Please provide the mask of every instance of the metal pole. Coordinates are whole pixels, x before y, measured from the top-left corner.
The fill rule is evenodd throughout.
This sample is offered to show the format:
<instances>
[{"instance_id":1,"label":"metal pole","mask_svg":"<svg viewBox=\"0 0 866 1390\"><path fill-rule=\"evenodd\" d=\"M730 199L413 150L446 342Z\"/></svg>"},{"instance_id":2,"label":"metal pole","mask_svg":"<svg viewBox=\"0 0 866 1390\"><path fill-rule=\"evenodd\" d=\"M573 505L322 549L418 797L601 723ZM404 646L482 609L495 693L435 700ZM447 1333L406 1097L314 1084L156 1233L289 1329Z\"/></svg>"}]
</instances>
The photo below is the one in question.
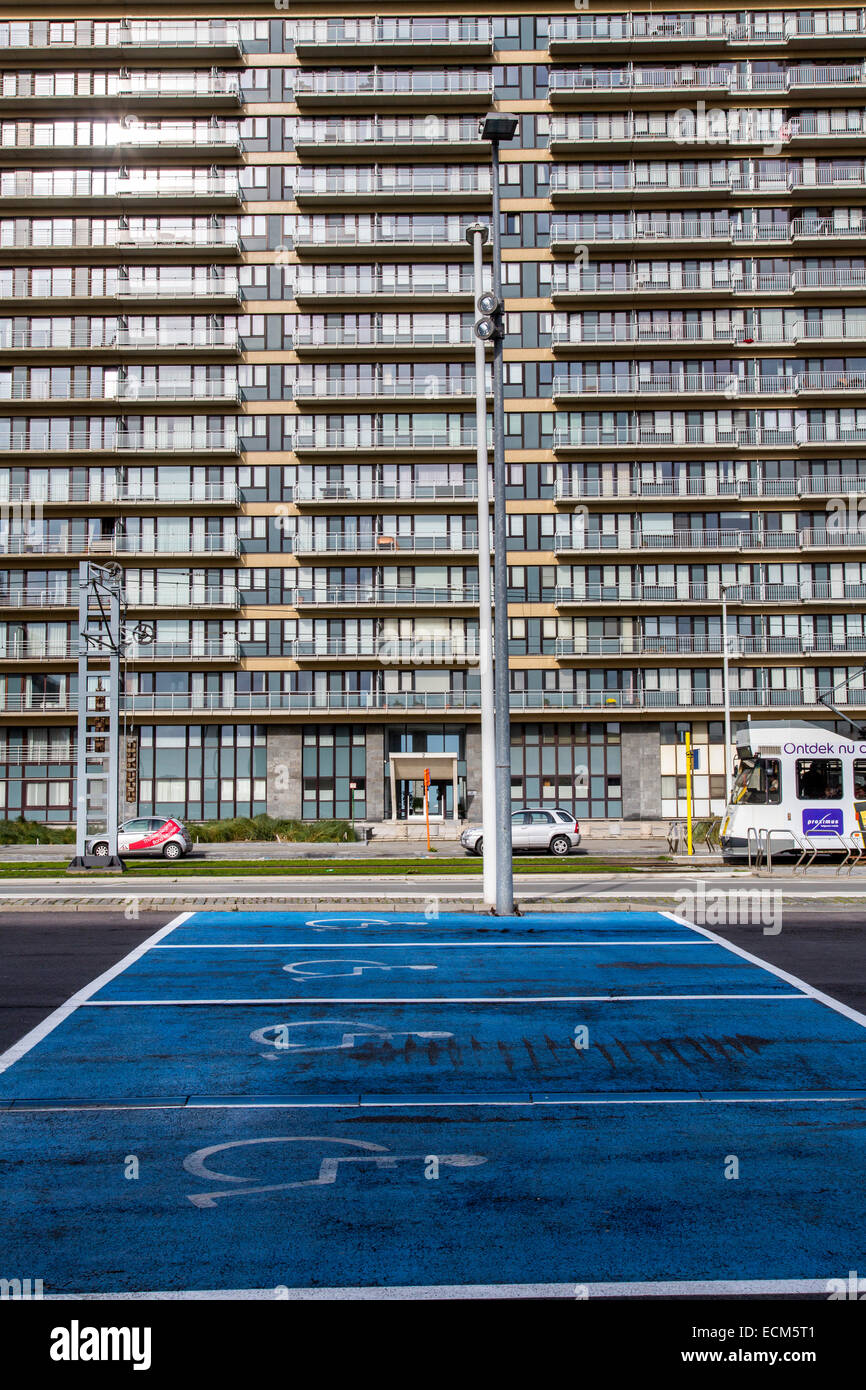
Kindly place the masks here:
<instances>
[{"instance_id":1,"label":"metal pole","mask_svg":"<svg viewBox=\"0 0 866 1390\"><path fill-rule=\"evenodd\" d=\"M494 611L496 794L496 910L499 915L512 915L514 911L511 817L510 687L508 650L509 644L507 598L507 550L504 403L503 339L498 336L494 337L492 371L493 403L494 581ZM492 211L493 293L502 300L499 159L499 141L495 138L491 140L492 162Z\"/></svg>"},{"instance_id":2,"label":"metal pole","mask_svg":"<svg viewBox=\"0 0 866 1390\"><path fill-rule=\"evenodd\" d=\"M693 856L693 830L692 807L692 752L690 732L686 731L685 736L686 782L687 818L687 856Z\"/></svg>"},{"instance_id":3,"label":"metal pole","mask_svg":"<svg viewBox=\"0 0 866 1390\"><path fill-rule=\"evenodd\" d=\"M88 804L87 763L87 704L86 700L88 672L87 647L85 636L88 624L89 606L89 563L82 560L79 565L79 627L77 741L76 811L76 859L83 859L86 853L88 830L87 810Z\"/></svg>"},{"instance_id":4,"label":"metal pole","mask_svg":"<svg viewBox=\"0 0 866 1390\"><path fill-rule=\"evenodd\" d=\"M731 722L729 668L728 635L727 614L727 588L723 585L721 589L722 611L723 664L724 733L725 747L725 800L726 806L730 804L731 798Z\"/></svg>"},{"instance_id":5,"label":"metal pole","mask_svg":"<svg viewBox=\"0 0 866 1390\"><path fill-rule=\"evenodd\" d=\"M483 862L483 900L486 908L496 907L496 818L495 727L490 527L489 464L487 437L486 358L484 341L475 336L477 497L479 617L479 660L481 715L481 775ZM477 230L471 227L474 262L474 292L476 307L483 292L482 250L487 229L480 225Z\"/></svg>"}]
</instances>

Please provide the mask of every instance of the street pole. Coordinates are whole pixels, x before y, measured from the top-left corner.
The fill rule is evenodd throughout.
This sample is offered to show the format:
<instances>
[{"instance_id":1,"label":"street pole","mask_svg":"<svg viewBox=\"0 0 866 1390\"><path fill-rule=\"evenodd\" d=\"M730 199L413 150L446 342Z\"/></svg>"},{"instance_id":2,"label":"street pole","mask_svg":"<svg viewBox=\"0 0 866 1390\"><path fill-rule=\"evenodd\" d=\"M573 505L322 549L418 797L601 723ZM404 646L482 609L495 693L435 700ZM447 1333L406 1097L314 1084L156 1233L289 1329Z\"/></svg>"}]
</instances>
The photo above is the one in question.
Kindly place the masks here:
<instances>
[{"instance_id":1,"label":"street pole","mask_svg":"<svg viewBox=\"0 0 866 1390\"><path fill-rule=\"evenodd\" d=\"M507 540L504 407L503 330L493 335L492 386L493 390L494 595L495 729L496 765L496 911L498 915L514 915L511 816L511 777L509 643L507 595ZM517 129L517 118L493 113L483 121L481 134L491 142L492 193L493 294L498 302L500 326L503 314L502 299L499 152L500 139L513 139Z\"/></svg>"},{"instance_id":2,"label":"street pole","mask_svg":"<svg viewBox=\"0 0 866 1390\"><path fill-rule=\"evenodd\" d=\"M483 874L483 903L488 910L496 907L496 857L497 849L495 713L492 618L489 471L487 436L486 359L484 340L475 335L476 430L479 618L479 660L481 715L481 775ZM483 292L483 246L489 236L486 224L476 223L467 228L466 237L473 247L474 271L474 296L477 308Z\"/></svg>"},{"instance_id":3,"label":"street pole","mask_svg":"<svg viewBox=\"0 0 866 1390\"><path fill-rule=\"evenodd\" d=\"M724 733L725 747L725 800L726 806L730 804L731 798L731 722L728 635L727 614L727 589L723 584L721 590L722 612L723 666Z\"/></svg>"},{"instance_id":4,"label":"street pole","mask_svg":"<svg viewBox=\"0 0 866 1390\"><path fill-rule=\"evenodd\" d=\"M690 731L685 731L686 787L687 817L687 856L693 856L693 828L692 805L692 776L693 756Z\"/></svg>"}]
</instances>

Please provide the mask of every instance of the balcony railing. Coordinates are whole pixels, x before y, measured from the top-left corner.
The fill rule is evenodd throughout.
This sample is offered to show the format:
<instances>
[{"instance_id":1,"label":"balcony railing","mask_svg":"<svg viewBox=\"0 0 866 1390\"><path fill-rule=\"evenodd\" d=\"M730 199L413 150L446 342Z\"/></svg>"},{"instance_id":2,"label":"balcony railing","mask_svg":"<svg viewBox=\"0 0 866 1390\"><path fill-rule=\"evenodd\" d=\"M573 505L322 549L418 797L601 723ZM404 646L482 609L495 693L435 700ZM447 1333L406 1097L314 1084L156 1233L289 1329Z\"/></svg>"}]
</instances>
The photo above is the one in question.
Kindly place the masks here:
<instances>
[{"instance_id":1,"label":"balcony railing","mask_svg":"<svg viewBox=\"0 0 866 1390\"><path fill-rule=\"evenodd\" d=\"M416 46L425 49L435 45L445 48L465 44L491 46L493 33L492 22L487 19L445 18L429 20L422 19L372 18L349 21L325 19L317 20L302 20L297 23L295 38L296 47L341 47L374 46L378 48Z\"/></svg>"},{"instance_id":2,"label":"balcony railing","mask_svg":"<svg viewBox=\"0 0 866 1390\"><path fill-rule=\"evenodd\" d=\"M308 715L324 712L349 714L362 711L423 713L434 712L461 712L480 709L480 691L437 692L381 691L336 692L252 692L129 694L120 701L123 712L135 716L157 714L180 715L217 713L229 717L273 713ZM509 701L513 714L624 708L636 711L662 709L673 711L686 707L721 710L724 704L722 689L679 687L671 690L599 689L511 691ZM823 708L817 699L820 694L832 695L832 690L772 689L731 689L730 702L734 708ZM1 713L66 713L75 711L78 697L67 694L44 696L7 694L0 706ZM842 705L854 708L866 706L866 691L850 689L845 697L836 697Z\"/></svg>"},{"instance_id":3,"label":"balcony railing","mask_svg":"<svg viewBox=\"0 0 866 1390\"><path fill-rule=\"evenodd\" d=\"M81 402L116 401L189 402L212 402L221 404L239 401L239 389L235 383L199 382L161 384L153 381L104 381L100 387L73 383L50 383L46 386L32 383L11 382L7 390L0 389L0 405L5 400L35 403L50 401Z\"/></svg>"},{"instance_id":4,"label":"balcony railing","mask_svg":"<svg viewBox=\"0 0 866 1390\"><path fill-rule=\"evenodd\" d=\"M683 65L677 68L643 68L552 70L550 74L550 97L588 92L617 93L704 91L755 94L799 92L812 88L847 88L866 84L866 65L858 63L834 65L798 65L783 71L768 73L740 71L733 67Z\"/></svg>"},{"instance_id":5,"label":"balcony railing","mask_svg":"<svg viewBox=\"0 0 866 1390\"><path fill-rule=\"evenodd\" d=\"M673 583L665 585L652 585L636 582L628 586L588 584L556 588L554 596L556 607L619 604L629 605L670 604L680 607L686 602L721 605L722 591L720 583L705 584ZM866 597L866 584L847 584L804 580L797 583L779 584L757 583L724 586L730 605L796 605L808 602L862 602Z\"/></svg>"},{"instance_id":6,"label":"balcony railing","mask_svg":"<svg viewBox=\"0 0 866 1390\"><path fill-rule=\"evenodd\" d=\"M573 476L557 479L554 486L554 495L557 500L603 500L607 498L664 498L669 497L770 498L810 496L866 496L866 477L839 474L782 478L746 477L726 478L715 476L700 478L683 476L655 481L636 478L582 478Z\"/></svg>"},{"instance_id":7,"label":"balcony railing","mask_svg":"<svg viewBox=\"0 0 866 1390\"><path fill-rule=\"evenodd\" d=\"M717 430L712 438L701 426L685 426L675 431L658 431L635 425L619 426L587 426L580 432L563 428L554 431L553 448L562 450L592 448L647 447L675 448L680 447L747 447L794 448L818 444L839 446L866 443L866 427L831 427L815 424L799 424L793 428L776 428L759 426Z\"/></svg>"},{"instance_id":8,"label":"balcony railing","mask_svg":"<svg viewBox=\"0 0 866 1390\"><path fill-rule=\"evenodd\" d=\"M178 585L176 591L165 585L160 585L158 589L144 585L132 586L127 581L127 603L130 608L151 610L224 609L235 610L241 607L241 596L238 589L228 586L212 588L195 585L188 588Z\"/></svg>"},{"instance_id":9,"label":"balcony railing","mask_svg":"<svg viewBox=\"0 0 866 1390\"><path fill-rule=\"evenodd\" d=\"M473 381L443 380L423 378L401 378L390 381L368 381L362 380L317 382L313 381L297 381L293 388L294 399L353 399L357 398L391 400L395 399L418 398L431 400L475 398L475 386Z\"/></svg>"},{"instance_id":10,"label":"balcony railing","mask_svg":"<svg viewBox=\"0 0 866 1390\"><path fill-rule=\"evenodd\" d=\"M866 541L866 531L828 527L788 531L776 530L758 531L697 529L660 533L632 531L628 534L587 531L582 533L558 534L552 537L552 548L557 552L675 550L733 550L738 551L843 548L863 549Z\"/></svg>"},{"instance_id":11,"label":"balcony railing","mask_svg":"<svg viewBox=\"0 0 866 1390\"><path fill-rule=\"evenodd\" d=\"M479 592L477 586L467 585L459 586L371 585L328 585L298 588L290 592L287 602L298 609L317 606L371 607L421 606L432 608L443 606L478 606Z\"/></svg>"},{"instance_id":12,"label":"balcony railing","mask_svg":"<svg viewBox=\"0 0 866 1390\"><path fill-rule=\"evenodd\" d=\"M295 94L298 99L309 96L324 97L359 97L470 96L492 101L493 91L492 73L484 70L448 69L427 72L420 70L410 71L385 68L363 71L330 71L308 72L301 70L295 75Z\"/></svg>"},{"instance_id":13,"label":"balcony railing","mask_svg":"<svg viewBox=\"0 0 866 1390\"><path fill-rule=\"evenodd\" d=\"M427 145L444 144L450 146L464 144L481 144L477 119L461 117L430 117L396 121L392 119L372 117L368 119L350 118L345 120L299 119L295 135L295 147L306 145Z\"/></svg>"},{"instance_id":14,"label":"balcony railing","mask_svg":"<svg viewBox=\"0 0 866 1390\"><path fill-rule=\"evenodd\" d=\"M477 167L469 165L427 170L423 168L411 169L393 166L337 170L300 167L294 192L298 198L322 196L343 198L385 196L434 196L452 194L471 196L491 193L491 169L485 166Z\"/></svg>"},{"instance_id":15,"label":"balcony railing","mask_svg":"<svg viewBox=\"0 0 866 1390\"><path fill-rule=\"evenodd\" d=\"M2 45L10 49L43 50L59 54L79 50L111 48L181 48L204 49L230 47L240 52L239 30L236 23L212 20L182 22L121 20L105 22L76 19L73 23L58 21L24 21L3 26Z\"/></svg>"},{"instance_id":16,"label":"balcony railing","mask_svg":"<svg viewBox=\"0 0 866 1390\"><path fill-rule=\"evenodd\" d=\"M675 276L661 279L649 274L632 270L611 272L597 271L590 267L554 263L551 288L553 294L597 295L678 294L697 291L716 294L773 293L783 294L806 290L866 290L866 269L861 267L839 268L810 268L789 272L753 272L746 270L714 280L699 271L680 270Z\"/></svg>"},{"instance_id":17,"label":"balcony railing","mask_svg":"<svg viewBox=\"0 0 866 1390\"><path fill-rule=\"evenodd\" d=\"M295 485L292 496L295 503L334 502L416 502L420 501L439 502L476 499L478 486L475 482L390 484L372 481L368 483L300 483Z\"/></svg>"},{"instance_id":18,"label":"balcony railing","mask_svg":"<svg viewBox=\"0 0 866 1390\"><path fill-rule=\"evenodd\" d=\"M297 639L287 644L286 655L296 660L362 659L384 664L436 664L453 661L459 664L476 664L479 658L478 644L471 641L423 636L407 639L389 638L382 635L368 638L348 639Z\"/></svg>"},{"instance_id":19,"label":"balcony railing","mask_svg":"<svg viewBox=\"0 0 866 1390\"><path fill-rule=\"evenodd\" d=\"M456 268L459 272L438 277L432 274L427 278L416 270L402 283L380 272L376 274L371 266L369 275L348 277L335 274L314 274L307 268L302 269L295 283L295 297L314 297L341 296L349 298L364 298L372 295L397 298L414 297L445 298L451 296L468 296L474 293L473 275L462 267Z\"/></svg>"},{"instance_id":20,"label":"balcony railing","mask_svg":"<svg viewBox=\"0 0 866 1390\"><path fill-rule=\"evenodd\" d=\"M239 647L236 638L227 636L220 639L194 642L156 641L148 644L133 641L124 648L123 659L132 662L225 661L239 661ZM78 660L80 642L71 640L67 642L48 644L42 642L30 643L26 641L7 644L5 650L0 650L0 660L28 662L68 662Z\"/></svg>"},{"instance_id":21,"label":"balcony railing","mask_svg":"<svg viewBox=\"0 0 866 1390\"><path fill-rule=\"evenodd\" d=\"M643 167L623 164L612 169L610 165L552 165L550 172L550 191L552 196L569 193L604 194L667 194L680 190L692 193L711 193L721 195L763 193L782 194L796 190L819 191L830 187L856 191L866 187L866 174L861 166L842 166L837 169L816 169L809 174L798 165L783 168L776 174L763 174L744 171L738 174L708 166L704 169L695 169L667 162Z\"/></svg>"},{"instance_id":22,"label":"balcony railing","mask_svg":"<svg viewBox=\"0 0 866 1390\"><path fill-rule=\"evenodd\" d=\"M654 374L645 377L632 375L591 377L577 376L553 377L553 398L565 396L606 396L627 397L653 395L721 395L728 399L741 396L784 396L813 393L866 392L866 371L817 371L775 376L743 377L731 373L720 375L700 373Z\"/></svg>"},{"instance_id":23,"label":"balcony railing","mask_svg":"<svg viewBox=\"0 0 866 1390\"><path fill-rule=\"evenodd\" d=\"M798 218L786 224L741 223L734 221L703 220L666 215L666 221L625 214L595 224L586 217L578 223L551 219L550 247L592 243L613 244L629 242L707 242L720 241L736 245L792 244L801 241L828 239L846 241L866 238L866 221L847 226L829 217Z\"/></svg>"},{"instance_id":24,"label":"balcony railing","mask_svg":"<svg viewBox=\"0 0 866 1390\"><path fill-rule=\"evenodd\" d=\"M177 432L166 435L130 431L106 437L96 446L86 433L71 432L64 442L43 442L24 436L14 436L5 443L0 452L45 453L116 453L135 452L165 454L196 453L221 453L236 454L240 452L240 441L236 435L217 430L209 430L195 433Z\"/></svg>"},{"instance_id":25,"label":"balcony railing","mask_svg":"<svg viewBox=\"0 0 866 1390\"><path fill-rule=\"evenodd\" d=\"M236 558L241 554L237 539L213 535L192 536L182 540L156 537L129 536L99 537L6 535L0 545L8 555L49 555L80 554L103 555L179 555Z\"/></svg>"},{"instance_id":26,"label":"balcony railing","mask_svg":"<svg viewBox=\"0 0 866 1390\"><path fill-rule=\"evenodd\" d=\"M366 433L335 430L323 430L312 432L297 431L293 441L293 447L296 452L321 450L362 452L379 450L384 451L414 451L421 450L434 451L475 450L476 438L474 430L464 429L457 437L438 432L426 432L408 429L402 431L372 430Z\"/></svg>"},{"instance_id":27,"label":"balcony railing","mask_svg":"<svg viewBox=\"0 0 866 1390\"><path fill-rule=\"evenodd\" d=\"M628 343L712 342L746 345L756 343L791 344L803 341L824 342L840 339L866 342L866 318L841 319L825 314L820 321L803 320L789 325L759 324L748 326L727 326L711 322L694 322L644 323L638 320L623 322L595 322L575 317L563 324L554 323L551 335L552 345L557 346L621 342Z\"/></svg>"},{"instance_id":28,"label":"balcony railing","mask_svg":"<svg viewBox=\"0 0 866 1390\"><path fill-rule=\"evenodd\" d=\"M297 248L318 248L324 246L350 247L361 246L420 246L468 249L464 234L468 220L413 226L406 229L391 222L384 224L377 220L364 219L356 225L330 226L309 228L297 226L292 240Z\"/></svg>"},{"instance_id":29,"label":"balcony railing","mask_svg":"<svg viewBox=\"0 0 866 1390\"><path fill-rule=\"evenodd\" d=\"M676 42L692 45L696 41L709 40L740 46L748 44L777 46L798 39L833 38L843 47L846 40L866 34L866 19L860 10L841 10L789 14L771 13L760 18L747 16L745 22L735 23L728 14L708 13L684 17L677 15L581 15L551 19L549 33L551 45L566 43L583 43L587 44L649 42L664 47Z\"/></svg>"},{"instance_id":30,"label":"balcony railing","mask_svg":"<svg viewBox=\"0 0 866 1390\"><path fill-rule=\"evenodd\" d=\"M554 654L558 657L626 657L698 655L721 656L726 646L731 658L760 655L851 655L866 652L866 635L848 634L837 639L827 635L778 636L764 635L729 634L727 641L719 633L703 635L640 635L617 637L599 637L583 636L556 639Z\"/></svg>"},{"instance_id":31,"label":"balcony railing","mask_svg":"<svg viewBox=\"0 0 866 1390\"><path fill-rule=\"evenodd\" d=\"M186 486L165 484L150 486L134 486L115 481L114 474L109 474L102 484L56 487L47 495L44 488L25 485L13 485L0 492L0 507L25 505L44 508L71 505L114 506L180 506L221 505L236 507L240 501L240 491L237 484L232 482L192 483Z\"/></svg>"},{"instance_id":32,"label":"balcony railing","mask_svg":"<svg viewBox=\"0 0 866 1390\"><path fill-rule=\"evenodd\" d=\"M403 329L389 329L379 326L358 326L348 324L337 327L308 327L300 323L294 328L293 341L295 347L314 347L361 348L384 347L466 347L470 345L470 327L414 327Z\"/></svg>"},{"instance_id":33,"label":"balcony railing","mask_svg":"<svg viewBox=\"0 0 866 1390\"><path fill-rule=\"evenodd\" d=\"M471 532L461 538L444 535L360 535L354 534L330 535L301 534L294 537L292 548L295 554L371 553L379 555L414 553L435 553L439 554L471 552L477 550L477 533Z\"/></svg>"}]
</instances>

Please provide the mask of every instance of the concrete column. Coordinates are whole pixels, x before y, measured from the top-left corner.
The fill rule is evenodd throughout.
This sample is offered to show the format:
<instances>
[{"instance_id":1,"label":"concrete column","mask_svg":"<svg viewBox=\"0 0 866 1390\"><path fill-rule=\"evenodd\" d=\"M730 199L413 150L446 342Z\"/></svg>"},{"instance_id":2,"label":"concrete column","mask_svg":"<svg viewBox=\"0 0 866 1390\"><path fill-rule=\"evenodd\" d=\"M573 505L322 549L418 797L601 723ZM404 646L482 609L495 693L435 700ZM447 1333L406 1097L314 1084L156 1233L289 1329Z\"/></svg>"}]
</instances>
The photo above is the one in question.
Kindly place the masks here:
<instances>
[{"instance_id":1,"label":"concrete column","mask_svg":"<svg viewBox=\"0 0 866 1390\"><path fill-rule=\"evenodd\" d=\"M467 819L473 822L480 822L483 812L482 778L481 767L481 732L480 725L467 725L465 737L466 759L466 811Z\"/></svg>"},{"instance_id":2,"label":"concrete column","mask_svg":"<svg viewBox=\"0 0 866 1390\"><path fill-rule=\"evenodd\" d=\"M623 820L661 819L660 731L657 723L624 723L622 725L622 772Z\"/></svg>"},{"instance_id":3,"label":"concrete column","mask_svg":"<svg viewBox=\"0 0 866 1390\"><path fill-rule=\"evenodd\" d=\"M383 726L369 725L366 729L366 792L367 822L381 822L384 818L384 799L385 778L384 767L386 759L385 748L385 732Z\"/></svg>"},{"instance_id":4,"label":"concrete column","mask_svg":"<svg viewBox=\"0 0 866 1390\"><path fill-rule=\"evenodd\" d=\"M267 729L267 812L271 817L289 819L302 819L302 729L293 727L273 726Z\"/></svg>"}]
</instances>

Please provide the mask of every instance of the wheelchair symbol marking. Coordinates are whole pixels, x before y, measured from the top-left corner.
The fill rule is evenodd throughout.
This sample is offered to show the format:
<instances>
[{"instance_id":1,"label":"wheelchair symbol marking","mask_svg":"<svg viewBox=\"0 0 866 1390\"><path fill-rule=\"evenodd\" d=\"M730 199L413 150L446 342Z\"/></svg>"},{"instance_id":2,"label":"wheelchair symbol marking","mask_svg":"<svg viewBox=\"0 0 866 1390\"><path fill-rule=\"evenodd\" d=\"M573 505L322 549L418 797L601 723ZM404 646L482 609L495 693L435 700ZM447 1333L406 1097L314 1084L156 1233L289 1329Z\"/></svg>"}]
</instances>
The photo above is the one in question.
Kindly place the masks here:
<instances>
[{"instance_id":1,"label":"wheelchair symbol marking","mask_svg":"<svg viewBox=\"0 0 866 1390\"><path fill-rule=\"evenodd\" d=\"M390 965L376 961L333 958L332 959L304 960L288 964L282 967L285 972L301 979L356 978L364 976L365 971L375 970L389 972L405 970L414 971L435 971L438 967L432 964L408 965ZM305 967L329 966L336 963L346 968L335 971L322 971L316 968L309 969Z\"/></svg>"},{"instance_id":2,"label":"wheelchair symbol marking","mask_svg":"<svg viewBox=\"0 0 866 1390\"><path fill-rule=\"evenodd\" d=\"M269 1049L260 1055L271 1060L286 1054L305 1054L348 1050L370 1043L379 1045L394 1044L397 1039L416 1038L423 1041L445 1041L454 1037L453 1033L438 1031L404 1030L392 1031L381 1026L348 1020L324 1019L320 1020L298 1020L291 1023L269 1025L250 1033L252 1042L261 1044ZM302 1042L289 1041L290 1029L338 1029L338 1041L317 1045L306 1045Z\"/></svg>"},{"instance_id":3,"label":"wheelchair symbol marking","mask_svg":"<svg viewBox=\"0 0 866 1390\"><path fill-rule=\"evenodd\" d=\"M249 1183L249 1176L215 1171L208 1166L208 1161L213 1155L252 1146L277 1144L294 1145L308 1144L341 1146L355 1152L322 1156L314 1176L291 1182L219 1190L188 1195L188 1201L200 1208L213 1208L220 1198L255 1195L317 1187L333 1187L347 1165L371 1164L374 1170L394 1171L399 1163L413 1162L423 1166L431 1156L420 1153L396 1154L385 1145L358 1140L309 1135L285 1137L268 1137L229 1142L197 1150L183 1161L183 1168L195 1177L226 1183ZM439 1165L458 1169L480 1166L488 1161L484 1155L457 1153L438 1155Z\"/></svg>"}]
</instances>

